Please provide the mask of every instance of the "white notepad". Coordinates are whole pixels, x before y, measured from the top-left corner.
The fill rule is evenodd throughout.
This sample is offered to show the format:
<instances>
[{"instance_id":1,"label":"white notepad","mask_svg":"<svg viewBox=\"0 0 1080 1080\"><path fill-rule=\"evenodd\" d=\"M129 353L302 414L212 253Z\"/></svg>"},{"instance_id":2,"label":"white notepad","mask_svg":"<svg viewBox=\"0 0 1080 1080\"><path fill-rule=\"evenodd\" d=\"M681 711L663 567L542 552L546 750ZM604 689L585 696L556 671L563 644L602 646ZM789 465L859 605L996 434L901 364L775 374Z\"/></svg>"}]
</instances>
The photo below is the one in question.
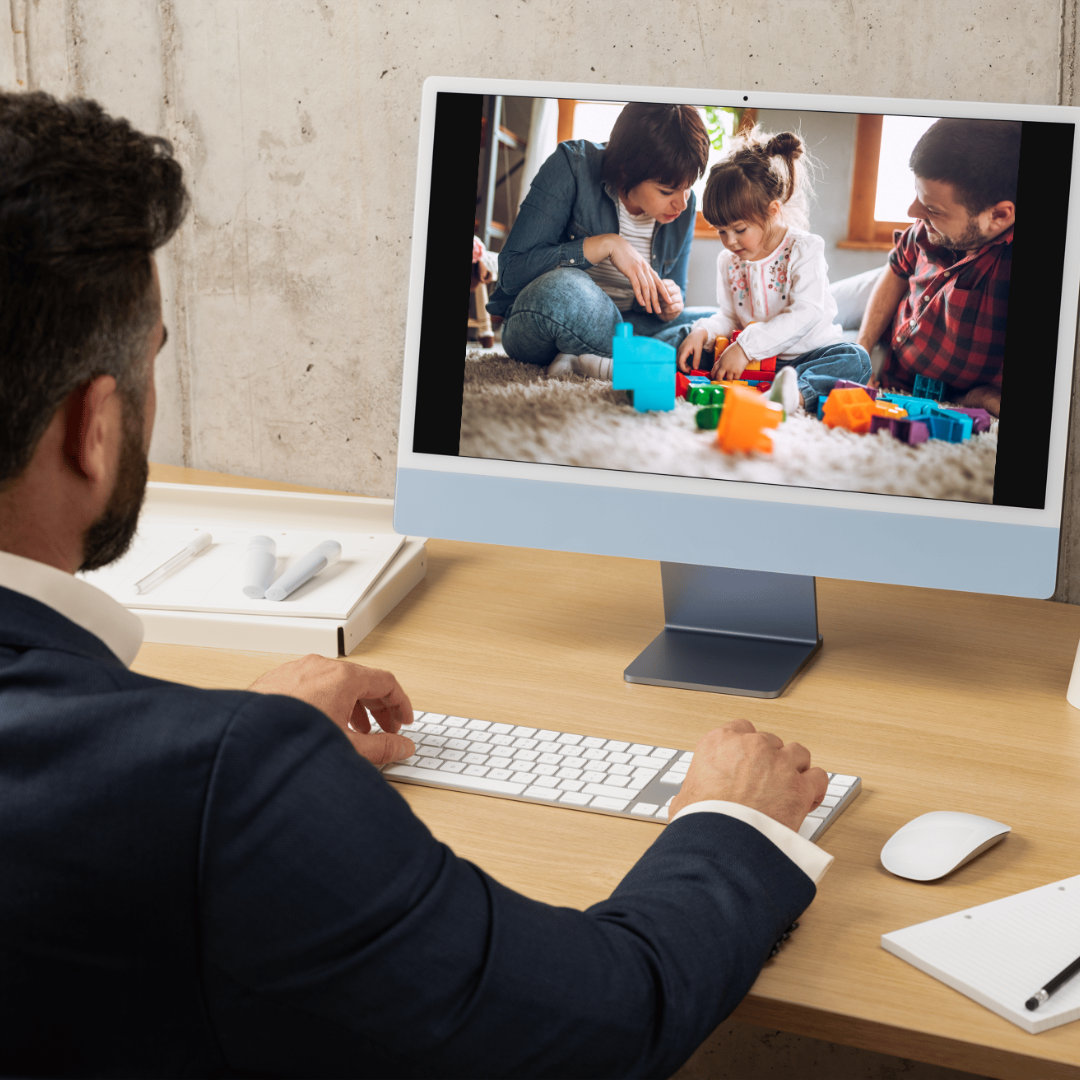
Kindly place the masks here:
<instances>
[{"instance_id":1,"label":"white notepad","mask_svg":"<svg viewBox=\"0 0 1080 1080\"><path fill-rule=\"evenodd\" d=\"M1080 976L1074 977L1035 1011L1026 1010L1024 1003L1080 955L1080 875L882 935L881 944L886 949L1029 1032L1037 1033L1080 1018Z\"/></svg>"}]
</instances>

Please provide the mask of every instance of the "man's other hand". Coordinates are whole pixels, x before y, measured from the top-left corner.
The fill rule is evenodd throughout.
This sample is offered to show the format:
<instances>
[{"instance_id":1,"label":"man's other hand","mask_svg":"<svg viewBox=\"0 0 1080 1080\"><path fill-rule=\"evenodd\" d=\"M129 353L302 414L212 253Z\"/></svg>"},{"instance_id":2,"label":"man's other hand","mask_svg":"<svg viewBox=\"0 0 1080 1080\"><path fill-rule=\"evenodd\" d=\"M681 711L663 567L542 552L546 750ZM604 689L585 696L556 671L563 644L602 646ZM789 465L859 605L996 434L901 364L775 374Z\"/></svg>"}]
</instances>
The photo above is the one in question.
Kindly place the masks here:
<instances>
[{"instance_id":1,"label":"man's other hand","mask_svg":"<svg viewBox=\"0 0 1080 1080\"><path fill-rule=\"evenodd\" d=\"M682 788L671 804L670 813L673 818L682 807L704 800L722 800L741 804L759 811L797 831L806 815L823 801L828 783L827 773L819 767L810 767L810 752L798 743L785 744L777 735L758 731L746 719L738 719L708 733L699 742Z\"/></svg>"},{"instance_id":2,"label":"man's other hand","mask_svg":"<svg viewBox=\"0 0 1080 1080\"><path fill-rule=\"evenodd\" d=\"M256 680L248 689L256 692L296 697L320 709L344 731L360 754L377 765L409 757L416 751L411 739L397 733L402 724L412 724L413 712L409 699L395 677L389 672L339 660L332 660L313 654L277 667ZM372 733L369 712L383 729L383 733Z\"/></svg>"}]
</instances>

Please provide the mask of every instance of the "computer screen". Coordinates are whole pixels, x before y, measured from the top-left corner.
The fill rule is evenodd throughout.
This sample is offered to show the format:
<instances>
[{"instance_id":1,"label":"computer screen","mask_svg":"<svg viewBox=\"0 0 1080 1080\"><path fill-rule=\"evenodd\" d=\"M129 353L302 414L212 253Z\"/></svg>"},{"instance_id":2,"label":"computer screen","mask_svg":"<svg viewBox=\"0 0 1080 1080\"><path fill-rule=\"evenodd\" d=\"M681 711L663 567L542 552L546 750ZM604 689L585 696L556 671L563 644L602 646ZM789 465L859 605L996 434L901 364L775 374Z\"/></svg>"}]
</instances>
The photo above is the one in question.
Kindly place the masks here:
<instances>
[{"instance_id":1,"label":"computer screen","mask_svg":"<svg viewBox=\"0 0 1080 1080\"><path fill-rule=\"evenodd\" d=\"M812 578L821 576L1046 598L1055 590L1079 278L1075 128L1080 110L1058 107L433 78L426 81L421 121L394 527L400 532L661 560L667 624L650 669L628 668L627 679L763 695L778 693L772 676L748 689L714 673L721 653L741 642L737 668L756 665L765 646L797 658L781 662L788 680L819 645ZM748 250L719 217L720 179L705 192L712 169L739 149L792 131L801 152L782 158L790 180L777 222L784 240L773 252ZM986 173L1015 175L1012 213L994 223L965 206L972 236L933 215L955 211L962 197L934 177L916 178L907 165L913 146L940 121L951 139L975 122L973 185ZM702 175L678 179L677 140L658 137L650 111L630 109L613 145L622 168L642 167L633 140L676 148L657 165L647 206L603 172L613 129L631 102L691 107L699 118L682 142L708 140ZM854 338L881 276L919 283L891 314L871 367L809 366L796 369L803 407L786 410L771 400L782 368ZM658 332L656 317L642 311L616 254L595 264L582 256L601 221L631 240L682 311ZM676 377L676 347L699 326L715 329L715 351L689 354L689 382ZM711 364L743 333L757 345L744 371L717 375ZM936 293L949 287L950 317L937 317ZM971 385L990 387L972 409Z\"/></svg>"}]
</instances>

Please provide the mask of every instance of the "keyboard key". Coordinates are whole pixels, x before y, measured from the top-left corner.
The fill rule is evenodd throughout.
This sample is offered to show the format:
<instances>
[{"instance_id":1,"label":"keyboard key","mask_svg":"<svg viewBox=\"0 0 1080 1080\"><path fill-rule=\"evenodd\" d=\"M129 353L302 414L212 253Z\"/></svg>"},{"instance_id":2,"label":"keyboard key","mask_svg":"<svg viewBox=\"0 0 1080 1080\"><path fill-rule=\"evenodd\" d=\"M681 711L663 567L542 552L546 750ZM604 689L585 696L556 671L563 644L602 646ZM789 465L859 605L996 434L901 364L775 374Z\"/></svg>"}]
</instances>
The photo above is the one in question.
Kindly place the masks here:
<instances>
[{"instance_id":1,"label":"keyboard key","mask_svg":"<svg viewBox=\"0 0 1080 1080\"><path fill-rule=\"evenodd\" d=\"M830 808L825 806L819 806L810 812L806 817L821 819L828 817Z\"/></svg>"},{"instance_id":2,"label":"keyboard key","mask_svg":"<svg viewBox=\"0 0 1080 1080\"><path fill-rule=\"evenodd\" d=\"M610 764L607 770L608 775L628 776L632 774L633 770L631 766L620 764Z\"/></svg>"},{"instance_id":3,"label":"keyboard key","mask_svg":"<svg viewBox=\"0 0 1080 1080\"><path fill-rule=\"evenodd\" d=\"M626 787L630 782L630 778L624 775L617 775L615 776L608 776L605 782L608 786L621 787Z\"/></svg>"},{"instance_id":4,"label":"keyboard key","mask_svg":"<svg viewBox=\"0 0 1080 1080\"><path fill-rule=\"evenodd\" d=\"M470 720L465 726L472 730L482 731L487 730L491 727L491 723L489 721L479 720Z\"/></svg>"},{"instance_id":5,"label":"keyboard key","mask_svg":"<svg viewBox=\"0 0 1080 1080\"><path fill-rule=\"evenodd\" d=\"M822 805L830 808L836 805L840 802L840 797L829 794L826 794L822 800Z\"/></svg>"},{"instance_id":6,"label":"keyboard key","mask_svg":"<svg viewBox=\"0 0 1080 1080\"><path fill-rule=\"evenodd\" d=\"M492 723L490 730L498 734L507 734L513 731L513 725L498 723Z\"/></svg>"},{"instance_id":7,"label":"keyboard key","mask_svg":"<svg viewBox=\"0 0 1080 1080\"><path fill-rule=\"evenodd\" d=\"M525 737L515 737L513 743L514 746L525 750L533 750L537 744L537 740Z\"/></svg>"},{"instance_id":8,"label":"keyboard key","mask_svg":"<svg viewBox=\"0 0 1080 1080\"><path fill-rule=\"evenodd\" d=\"M497 745L490 747L489 754L491 758L513 758L515 753L514 748L506 746Z\"/></svg>"},{"instance_id":9,"label":"keyboard key","mask_svg":"<svg viewBox=\"0 0 1080 1080\"><path fill-rule=\"evenodd\" d=\"M565 744L571 744L575 745L581 742L583 737L579 735L568 733L561 733L555 741Z\"/></svg>"},{"instance_id":10,"label":"keyboard key","mask_svg":"<svg viewBox=\"0 0 1080 1080\"><path fill-rule=\"evenodd\" d=\"M605 745L608 750L618 752L626 751L629 747L629 743L613 740L608 740Z\"/></svg>"},{"instance_id":11,"label":"keyboard key","mask_svg":"<svg viewBox=\"0 0 1080 1080\"><path fill-rule=\"evenodd\" d=\"M593 797L580 792L569 791L565 791L560 797L559 801L566 804L581 806L588 805Z\"/></svg>"},{"instance_id":12,"label":"keyboard key","mask_svg":"<svg viewBox=\"0 0 1080 1080\"><path fill-rule=\"evenodd\" d=\"M654 814L655 818L663 820L667 820L669 816L669 809L667 806L663 806L655 815Z\"/></svg>"},{"instance_id":13,"label":"keyboard key","mask_svg":"<svg viewBox=\"0 0 1080 1080\"><path fill-rule=\"evenodd\" d=\"M512 779L513 774L512 770L496 768L492 768L488 774L489 778L495 780L504 781Z\"/></svg>"},{"instance_id":14,"label":"keyboard key","mask_svg":"<svg viewBox=\"0 0 1080 1080\"><path fill-rule=\"evenodd\" d=\"M575 792L581 791L585 784L581 781L572 779L563 779L559 785L561 790Z\"/></svg>"},{"instance_id":15,"label":"keyboard key","mask_svg":"<svg viewBox=\"0 0 1080 1080\"><path fill-rule=\"evenodd\" d=\"M556 766L548 764L535 764L531 771L537 775L542 776L552 776L558 771Z\"/></svg>"},{"instance_id":16,"label":"keyboard key","mask_svg":"<svg viewBox=\"0 0 1080 1080\"><path fill-rule=\"evenodd\" d=\"M512 776L512 781L527 786L531 785L535 780L534 775L530 772L517 772Z\"/></svg>"},{"instance_id":17,"label":"keyboard key","mask_svg":"<svg viewBox=\"0 0 1080 1080\"><path fill-rule=\"evenodd\" d=\"M538 729L535 733L536 738L542 741L547 741L556 742L561 733L545 729Z\"/></svg>"},{"instance_id":18,"label":"keyboard key","mask_svg":"<svg viewBox=\"0 0 1080 1080\"><path fill-rule=\"evenodd\" d=\"M429 757L424 757L417 763L417 767L424 770L438 770L440 763L438 759Z\"/></svg>"},{"instance_id":19,"label":"keyboard key","mask_svg":"<svg viewBox=\"0 0 1080 1080\"><path fill-rule=\"evenodd\" d=\"M475 791L509 795L519 795L524 792L526 785L492 779L490 776L478 777L461 773L454 778L454 786ZM396 764L385 766L384 773L390 776L423 780L431 779L428 770Z\"/></svg>"},{"instance_id":20,"label":"keyboard key","mask_svg":"<svg viewBox=\"0 0 1080 1080\"><path fill-rule=\"evenodd\" d=\"M549 753L539 754L538 760L540 764L561 766L564 764L564 760L560 755Z\"/></svg>"},{"instance_id":21,"label":"keyboard key","mask_svg":"<svg viewBox=\"0 0 1080 1080\"><path fill-rule=\"evenodd\" d=\"M558 800L560 792L556 789L534 786L526 789L525 794L534 797L552 801Z\"/></svg>"},{"instance_id":22,"label":"keyboard key","mask_svg":"<svg viewBox=\"0 0 1080 1080\"><path fill-rule=\"evenodd\" d=\"M669 771L660 777L660 783L667 785L681 785L685 778L684 774L676 773Z\"/></svg>"},{"instance_id":23,"label":"keyboard key","mask_svg":"<svg viewBox=\"0 0 1080 1080\"><path fill-rule=\"evenodd\" d=\"M546 775L541 775L536 780L534 786L546 788L558 788L559 782L554 776Z\"/></svg>"},{"instance_id":24,"label":"keyboard key","mask_svg":"<svg viewBox=\"0 0 1080 1080\"><path fill-rule=\"evenodd\" d=\"M456 761L460 761L465 755L463 751L444 748L441 755L443 760Z\"/></svg>"},{"instance_id":25,"label":"keyboard key","mask_svg":"<svg viewBox=\"0 0 1080 1080\"><path fill-rule=\"evenodd\" d=\"M658 769L658 763L649 756L638 755L631 758L629 763L636 768L649 768Z\"/></svg>"},{"instance_id":26,"label":"keyboard key","mask_svg":"<svg viewBox=\"0 0 1080 1080\"><path fill-rule=\"evenodd\" d=\"M627 800L602 796L596 796L589 805L593 807L621 811L627 806Z\"/></svg>"},{"instance_id":27,"label":"keyboard key","mask_svg":"<svg viewBox=\"0 0 1080 1080\"><path fill-rule=\"evenodd\" d=\"M471 764L482 765L487 763L488 759L486 754L476 753L470 753L465 755L464 760L467 764Z\"/></svg>"},{"instance_id":28,"label":"keyboard key","mask_svg":"<svg viewBox=\"0 0 1080 1080\"><path fill-rule=\"evenodd\" d=\"M557 771L556 775L562 778L566 778L576 780L582 776L582 770L574 768L562 768Z\"/></svg>"},{"instance_id":29,"label":"keyboard key","mask_svg":"<svg viewBox=\"0 0 1080 1080\"><path fill-rule=\"evenodd\" d=\"M532 738L536 733L538 729L519 726L514 728L511 734L519 737L528 738Z\"/></svg>"},{"instance_id":30,"label":"keyboard key","mask_svg":"<svg viewBox=\"0 0 1080 1080\"><path fill-rule=\"evenodd\" d=\"M534 750L519 750L514 753L514 761L531 762L536 761L540 756L538 752Z\"/></svg>"},{"instance_id":31,"label":"keyboard key","mask_svg":"<svg viewBox=\"0 0 1080 1080\"><path fill-rule=\"evenodd\" d=\"M831 778L830 785L834 784L843 786L846 788L851 786L856 782L858 778L853 776L833 774Z\"/></svg>"},{"instance_id":32,"label":"keyboard key","mask_svg":"<svg viewBox=\"0 0 1080 1080\"><path fill-rule=\"evenodd\" d=\"M606 760L607 756L607 752L594 748L589 748L582 755L583 758L597 760Z\"/></svg>"},{"instance_id":33,"label":"keyboard key","mask_svg":"<svg viewBox=\"0 0 1080 1080\"><path fill-rule=\"evenodd\" d=\"M464 771L467 775L478 776L482 776L488 773L489 771L488 767L476 765L467 765Z\"/></svg>"},{"instance_id":34,"label":"keyboard key","mask_svg":"<svg viewBox=\"0 0 1080 1080\"><path fill-rule=\"evenodd\" d=\"M581 745L587 748L602 748L605 744L606 740L595 737L587 737L581 740Z\"/></svg>"},{"instance_id":35,"label":"keyboard key","mask_svg":"<svg viewBox=\"0 0 1080 1080\"><path fill-rule=\"evenodd\" d=\"M632 814L644 816L653 816L660 807L656 804L641 802L632 807L631 812Z\"/></svg>"},{"instance_id":36,"label":"keyboard key","mask_svg":"<svg viewBox=\"0 0 1080 1080\"><path fill-rule=\"evenodd\" d=\"M514 740L509 736L505 734L493 734L490 740L490 743L496 745L509 746L513 745Z\"/></svg>"},{"instance_id":37,"label":"keyboard key","mask_svg":"<svg viewBox=\"0 0 1080 1080\"><path fill-rule=\"evenodd\" d=\"M627 763L631 761L632 755L623 752L613 751L609 751L607 761L615 763Z\"/></svg>"},{"instance_id":38,"label":"keyboard key","mask_svg":"<svg viewBox=\"0 0 1080 1080\"><path fill-rule=\"evenodd\" d=\"M604 772L594 771L584 771L581 778L588 783L597 783L602 782L605 777Z\"/></svg>"},{"instance_id":39,"label":"keyboard key","mask_svg":"<svg viewBox=\"0 0 1080 1080\"><path fill-rule=\"evenodd\" d=\"M847 794L849 789L849 785L843 785L834 783L830 783L827 788L827 794L841 798Z\"/></svg>"},{"instance_id":40,"label":"keyboard key","mask_svg":"<svg viewBox=\"0 0 1080 1080\"><path fill-rule=\"evenodd\" d=\"M674 749L660 747L661 748L654 748L649 756L665 760L669 760L679 752Z\"/></svg>"},{"instance_id":41,"label":"keyboard key","mask_svg":"<svg viewBox=\"0 0 1080 1080\"><path fill-rule=\"evenodd\" d=\"M443 761L440 767L440 772L455 774L464 771L467 767L465 763L460 761Z\"/></svg>"},{"instance_id":42,"label":"keyboard key","mask_svg":"<svg viewBox=\"0 0 1080 1080\"><path fill-rule=\"evenodd\" d=\"M468 741L456 738L449 738L446 744L448 748L456 750L466 750L470 745Z\"/></svg>"},{"instance_id":43,"label":"keyboard key","mask_svg":"<svg viewBox=\"0 0 1080 1080\"><path fill-rule=\"evenodd\" d=\"M625 800L636 797L640 792L639 790L621 788L607 785L595 784L586 784L584 790L587 793L602 797L608 796Z\"/></svg>"}]
</instances>

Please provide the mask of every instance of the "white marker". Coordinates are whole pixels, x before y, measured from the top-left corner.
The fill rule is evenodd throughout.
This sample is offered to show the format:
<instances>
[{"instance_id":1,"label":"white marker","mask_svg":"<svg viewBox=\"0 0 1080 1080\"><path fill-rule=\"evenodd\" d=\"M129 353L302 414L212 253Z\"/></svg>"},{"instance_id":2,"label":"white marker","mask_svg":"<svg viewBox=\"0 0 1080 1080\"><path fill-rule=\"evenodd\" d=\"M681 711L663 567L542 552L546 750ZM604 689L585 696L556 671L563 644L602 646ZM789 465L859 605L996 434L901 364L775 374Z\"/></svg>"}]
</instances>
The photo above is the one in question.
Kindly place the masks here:
<instances>
[{"instance_id":1,"label":"white marker","mask_svg":"<svg viewBox=\"0 0 1080 1080\"><path fill-rule=\"evenodd\" d=\"M324 569L334 563L340 558L342 551L341 545L337 541L329 540L321 543L304 556L272 585L266 589L265 598L274 601L280 601Z\"/></svg>"},{"instance_id":2,"label":"white marker","mask_svg":"<svg viewBox=\"0 0 1080 1080\"><path fill-rule=\"evenodd\" d=\"M151 573L134 584L132 588L135 593L139 594L147 592L210 546L212 539L211 534L203 532L197 534L183 549Z\"/></svg>"},{"instance_id":3,"label":"white marker","mask_svg":"<svg viewBox=\"0 0 1080 1080\"><path fill-rule=\"evenodd\" d=\"M272 538L264 535L257 535L250 538L244 557L242 591L245 596L255 599L262 598L273 579L276 563L276 544Z\"/></svg>"}]
</instances>

